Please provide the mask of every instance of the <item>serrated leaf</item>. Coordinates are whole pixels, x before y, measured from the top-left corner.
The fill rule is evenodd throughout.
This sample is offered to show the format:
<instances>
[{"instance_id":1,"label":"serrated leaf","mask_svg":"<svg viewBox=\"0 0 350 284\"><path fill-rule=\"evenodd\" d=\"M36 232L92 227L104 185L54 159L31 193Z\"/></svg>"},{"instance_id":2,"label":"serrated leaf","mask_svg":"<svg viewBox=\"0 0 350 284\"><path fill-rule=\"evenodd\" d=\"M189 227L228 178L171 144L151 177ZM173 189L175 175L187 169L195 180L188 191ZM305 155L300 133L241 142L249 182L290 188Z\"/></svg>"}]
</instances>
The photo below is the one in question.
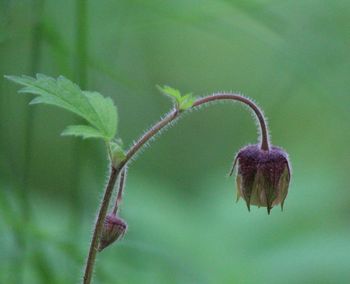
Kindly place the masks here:
<instances>
[{"instance_id":1,"label":"serrated leaf","mask_svg":"<svg viewBox=\"0 0 350 284\"><path fill-rule=\"evenodd\" d=\"M181 100L181 95L180 91L169 86L164 85L163 87L157 85L158 90L165 95L170 97L174 99L175 99L175 101L179 103L180 98Z\"/></svg>"},{"instance_id":2,"label":"serrated leaf","mask_svg":"<svg viewBox=\"0 0 350 284\"><path fill-rule=\"evenodd\" d=\"M96 112L100 121L104 128L104 133L111 141L116 134L117 126L118 121L117 110L111 98L104 98L100 93L95 92L83 91L84 95L89 99L91 105L92 105Z\"/></svg>"},{"instance_id":3,"label":"serrated leaf","mask_svg":"<svg viewBox=\"0 0 350 284\"><path fill-rule=\"evenodd\" d=\"M117 110L111 99L103 97L100 93L94 92L82 91L79 86L62 76L61 76L56 79L41 74L37 74L36 79L28 76L5 76L6 78L24 86L19 92L24 93L30 93L37 96L31 102L31 104L35 104L42 103L57 106L72 112L89 122L94 129L100 133L99 137L104 137L105 140L112 140L116 134L117 126Z\"/></svg>"},{"instance_id":4,"label":"serrated leaf","mask_svg":"<svg viewBox=\"0 0 350 284\"><path fill-rule=\"evenodd\" d=\"M66 136L79 136L83 138L83 139L92 138L97 138L108 139L107 137L103 136L103 134L98 130L97 129L87 125L72 125L65 128L61 134L61 135Z\"/></svg>"},{"instance_id":5,"label":"serrated leaf","mask_svg":"<svg viewBox=\"0 0 350 284\"><path fill-rule=\"evenodd\" d=\"M162 87L158 85L157 84L157 88L164 94L168 96L174 100L176 104L176 108L182 111L185 110L186 110L192 107L195 100L195 99L192 95L192 93L189 93L183 96L182 96L180 91L171 87L167 86L166 85Z\"/></svg>"}]
</instances>

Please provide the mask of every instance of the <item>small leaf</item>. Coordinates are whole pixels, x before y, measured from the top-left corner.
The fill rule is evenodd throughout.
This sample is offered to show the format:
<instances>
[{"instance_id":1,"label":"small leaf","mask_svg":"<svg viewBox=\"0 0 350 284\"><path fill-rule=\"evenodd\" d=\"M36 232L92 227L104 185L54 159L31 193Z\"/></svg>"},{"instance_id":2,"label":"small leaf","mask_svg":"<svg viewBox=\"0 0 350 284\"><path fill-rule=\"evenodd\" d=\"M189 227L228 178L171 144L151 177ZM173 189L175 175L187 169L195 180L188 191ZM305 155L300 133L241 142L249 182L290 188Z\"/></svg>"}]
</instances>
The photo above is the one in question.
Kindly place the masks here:
<instances>
[{"instance_id":1,"label":"small leaf","mask_svg":"<svg viewBox=\"0 0 350 284\"><path fill-rule=\"evenodd\" d=\"M66 136L70 135L73 136L80 136L84 139L91 138L101 138L107 140L108 140L108 137L106 137L98 130L97 129L90 126L84 125L72 125L65 128L61 134L61 135Z\"/></svg>"},{"instance_id":2,"label":"small leaf","mask_svg":"<svg viewBox=\"0 0 350 284\"><path fill-rule=\"evenodd\" d=\"M120 142L111 142L110 144L111 154L111 158L113 165L117 165L126 158L126 155L124 151Z\"/></svg>"},{"instance_id":3,"label":"small leaf","mask_svg":"<svg viewBox=\"0 0 350 284\"><path fill-rule=\"evenodd\" d=\"M19 92L24 93L30 93L37 96L31 102L31 104L35 104L42 103L57 106L72 112L81 117L91 124L90 135L92 135L91 129L95 129L95 133L93 137L102 137L106 140L111 141L116 134L117 128L117 110L111 99L103 97L100 93L94 92L82 91L79 86L62 76L61 76L56 79L41 74L37 74L36 79L28 76L4 76L8 79L24 86ZM66 130L64 135L68 135ZM74 132L78 130L73 128ZM76 134L68 134L72 136ZM77 134L80 136L85 136L83 135ZM80 128L78 132L82 129Z\"/></svg>"},{"instance_id":4,"label":"small leaf","mask_svg":"<svg viewBox=\"0 0 350 284\"><path fill-rule=\"evenodd\" d=\"M165 95L168 96L173 99L177 102L179 103L180 98L181 100L181 95L180 91L169 86L164 85L163 87L157 85L158 90Z\"/></svg>"},{"instance_id":5,"label":"small leaf","mask_svg":"<svg viewBox=\"0 0 350 284\"><path fill-rule=\"evenodd\" d=\"M164 94L168 96L174 100L176 105L176 108L182 111L185 110L186 110L192 107L194 102L195 102L195 98L192 95L192 93L189 93L183 96L182 96L180 91L171 87L167 86L166 85L162 87L158 85L157 84L157 88Z\"/></svg>"},{"instance_id":6,"label":"small leaf","mask_svg":"<svg viewBox=\"0 0 350 284\"><path fill-rule=\"evenodd\" d=\"M182 110L186 110L192 107L194 102L195 102L195 98L192 95L192 93L188 93L190 94L187 94L182 97L181 98L179 105L179 109Z\"/></svg>"}]
</instances>

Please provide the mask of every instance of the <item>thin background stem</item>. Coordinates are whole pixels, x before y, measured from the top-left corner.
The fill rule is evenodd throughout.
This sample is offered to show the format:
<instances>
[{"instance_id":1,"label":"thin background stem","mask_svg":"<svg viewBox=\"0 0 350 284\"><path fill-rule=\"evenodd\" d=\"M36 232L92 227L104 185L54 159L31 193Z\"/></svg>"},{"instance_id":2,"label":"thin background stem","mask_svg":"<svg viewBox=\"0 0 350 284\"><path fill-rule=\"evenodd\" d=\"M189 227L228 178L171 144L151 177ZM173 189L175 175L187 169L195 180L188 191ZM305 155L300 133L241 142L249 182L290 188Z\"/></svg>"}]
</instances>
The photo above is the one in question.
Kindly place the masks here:
<instances>
[{"instance_id":1,"label":"thin background stem","mask_svg":"<svg viewBox=\"0 0 350 284\"><path fill-rule=\"evenodd\" d=\"M76 0L76 45L75 52L76 52L75 56L76 60L75 65L77 81L78 81L81 88L85 90L87 86L87 80L88 82L87 73L87 56L88 52L87 31L88 33L87 26L88 20L87 16L88 12L88 5L87 0Z\"/></svg>"},{"instance_id":2,"label":"thin background stem","mask_svg":"<svg viewBox=\"0 0 350 284\"><path fill-rule=\"evenodd\" d=\"M23 165L24 169L22 170L23 174L23 187L21 191L23 204L22 204L21 208L23 208L23 220L26 220L26 223L29 222L30 214L29 193L30 190L29 185L29 180L31 164L32 156L32 143L34 134L33 127L33 123L36 112L35 107L32 111L26 108L25 118L24 149L24 161ZM33 20L32 35L31 57L30 64L30 73L34 75L37 73L40 65L41 53L42 48L41 44L42 36L42 15L44 7L44 0L34 0L32 5L34 14L35 15Z\"/></svg>"},{"instance_id":3,"label":"thin background stem","mask_svg":"<svg viewBox=\"0 0 350 284\"><path fill-rule=\"evenodd\" d=\"M145 133L128 151L126 155L126 158L115 167L112 167L108 183L101 203L90 246L89 253L87 258L84 276L84 284L90 284L92 277L95 260L99 243L99 239L102 231L105 218L107 213L108 207L115 183L119 174L127 163L131 160L141 147L171 122L175 120L182 112L176 109L174 109ZM218 93L213 95L198 99L193 105L192 109L216 100L228 100L239 101L248 106L253 110L259 120L261 131L261 149L267 151L269 150L268 131L264 116L262 112L258 106L250 100L240 95L228 93Z\"/></svg>"},{"instance_id":4,"label":"thin background stem","mask_svg":"<svg viewBox=\"0 0 350 284\"><path fill-rule=\"evenodd\" d=\"M27 257L28 240L29 242L28 225L32 220L32 215L29 198L30 194L30 178L32 158L32 144L34 135L33 126L36 113L36 109L29 110L28 108L25 108L24 119L24 146L23 144L24 152L23 168L21 172L23 173L22 180L22 185L19 191L19 197L21 212L20 218L23 230L17 234L17 241L21 254L20 259L17 264L18 272L16 273L17 283L23 283L23 273ZM43 0L33 0L32 3L33 18L31 42L30 73L30 74L34 75L38 72L40 64L42 51L42 20L45 1Z\"/></svg>"},{"instance_id":5,"label":"thin background stem","mask_svg":"<svg viewBox=\"0 0 350 284\"><path fill-rule=\"evenodd\" d=\"M87 17L88 7L87 0L76 0L75 5L76 12L75 33L75 59L74 72L76 80L84 91L87 87L88 82L87 69L87 31L88 33L87 24L88 20ZM73 163L72 167L73 167L71 179L71 186L72 188L71 193L72 207L73 215L71 219L71 225L74 230L78 229L76 225L81 218L81 214L79 208L83 208L81 197L81 185L80 178L82 173L81 168L83 160L83 154L82 141L74 139L72 147ZM77 119L77 124L82 124L82 119Z\"/></svg>"}]
</instances>

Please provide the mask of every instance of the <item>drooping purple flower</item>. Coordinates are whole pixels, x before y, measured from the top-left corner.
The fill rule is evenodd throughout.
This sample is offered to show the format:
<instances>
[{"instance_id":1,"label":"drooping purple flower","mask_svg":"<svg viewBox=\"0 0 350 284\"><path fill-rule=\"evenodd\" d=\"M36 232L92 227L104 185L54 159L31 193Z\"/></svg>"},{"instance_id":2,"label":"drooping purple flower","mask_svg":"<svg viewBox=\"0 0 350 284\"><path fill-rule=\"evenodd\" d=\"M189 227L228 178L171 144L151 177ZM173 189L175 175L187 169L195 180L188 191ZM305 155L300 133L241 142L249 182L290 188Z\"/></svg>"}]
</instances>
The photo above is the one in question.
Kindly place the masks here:
<instances>
[{"instance_id":1,"label":"drooping purple flower","mask_svg":"<svg viewBox=\"0 0 350 284\"><path fill-rule=\"evenodd\" d=\"M287 153L279 147L272 146L269 150L263 150L257 145L249 145L239 151L235 158L234 167L237 163L237 176L236 180L237 184L237 202L241 196L245 201L249 211L250 209L250 205L255 205L259 207L267 207L268 215L273 206L280 204L282 209L288 190L291 175L289 162Z\"/></svg>"}]
</instances>

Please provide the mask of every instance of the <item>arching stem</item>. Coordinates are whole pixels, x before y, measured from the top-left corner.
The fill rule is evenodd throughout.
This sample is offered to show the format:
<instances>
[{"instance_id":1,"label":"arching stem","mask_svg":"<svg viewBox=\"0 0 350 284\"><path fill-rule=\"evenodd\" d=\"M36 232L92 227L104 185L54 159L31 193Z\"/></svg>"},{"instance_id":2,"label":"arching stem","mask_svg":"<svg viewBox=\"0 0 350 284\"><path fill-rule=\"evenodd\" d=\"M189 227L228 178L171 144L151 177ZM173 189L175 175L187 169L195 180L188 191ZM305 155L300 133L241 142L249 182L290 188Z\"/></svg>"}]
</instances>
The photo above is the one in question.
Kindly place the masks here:
<instances>
[{"instance_id":1,"label":"arching stem","mask_svg":"<svg viewBox=\"0 0 350 284\"><path fill-rule=\"evenodd\" d=\"M262 150L269 151L269 136L267 127L266 120L264 117L263 113L260 109L254 102L247 98L240 95L227 93L218 93L213 95L198 99L193 105L193 109L194 108L203 104L219 100L232 100L241 102L245 104L253 110L259 122L261 131L261 148Z\"/></svg>"},{"instance_id":2,"label":"arching stem","mask_svg":"<svg viewBox=\"0 0 350 284\"><path fill-rule=\"evenodd\" d=\"M142 136L137 141L128 151L126 154L126 158L115 167L112 167L109 179L100 207L91 242L85 269L83 281L84 284L90 284L91 282L95 260L99 243L99 239L103 228L103 224L107 213L108 207L115 183L119 174L122 173L125 166L135 155L139 150L145 144L161 130L178 117L183 112L175 108L151 128ZM257 117L261 128L261 150L269 151L268 131L266 122L262 112L256 104L247 98L237 94L227 93L218 93L211 96L200 98L194 102L192 109L193 109L207 103L219 100L230 100L242 102L252 109ZM113 210L117 211L119 202L118 199L120 191L120 198L124 187L124 183L119 189L116 205ZM123 173L119 180L124 182Z\"/></svg>"},{"instance_id":3,"label":"arching stem","mask_svg":"<svg viewBox=\"0 0 350 284\"><path fill-rule=\"evenodd\" d=\"M145 133L129 150L126 155L126 161L125 163L129 161L137 152L140 148L154 136L164 127L174 120L181 113L178 109L174 109L156 124Z\"/></svg>"}]
</instances>

